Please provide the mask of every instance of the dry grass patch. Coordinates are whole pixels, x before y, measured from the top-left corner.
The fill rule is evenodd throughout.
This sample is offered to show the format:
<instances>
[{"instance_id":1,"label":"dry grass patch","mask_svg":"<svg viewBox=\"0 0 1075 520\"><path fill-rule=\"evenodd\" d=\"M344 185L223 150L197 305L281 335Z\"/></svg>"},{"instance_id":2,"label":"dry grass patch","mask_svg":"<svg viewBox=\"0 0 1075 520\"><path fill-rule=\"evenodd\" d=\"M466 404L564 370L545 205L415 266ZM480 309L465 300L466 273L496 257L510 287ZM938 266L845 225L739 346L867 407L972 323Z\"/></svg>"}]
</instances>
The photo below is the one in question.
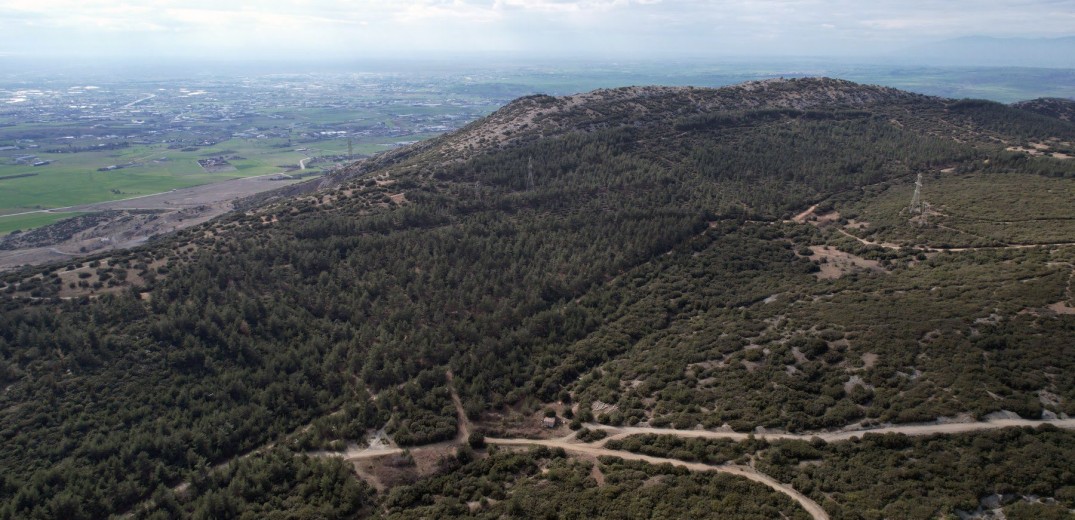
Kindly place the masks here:
<instances>
[{"instance_id":1,"label":"dry grass patch","mask_svg":"<svg viewBox=\"0 0 1075 520\"><path fill-rule=\"evenodd\" d=\"M863 363L862 370L868 370L876 366L879 356L874 353L865 353L861 356Z\"/></svg>"},{"instance_id":2,"label":"dry grass patch","mask_svg":"<svg viewBox=\"0 0 1075 520\"><path fill-rule=\"evenodd\" d=\"M1070 306L1067 301L1062 301L1047 306L1048 309L1058 314L1065 315L1075 315L1075 307Z\"/></svg>"},{"instance_id":3,"label":"dry grass patch","mask_svg":"<svg viewBox=\"0 0 1075 520\"><path fill-rule=\"evenodd\" d=\"M872 271L885 272L878 261L870 260L842 251L825 246L809 246L814 255L819 261L820 271L814 274L820 279L837 279L849 273L859 271Z\"/></svg>"}]
</instances>

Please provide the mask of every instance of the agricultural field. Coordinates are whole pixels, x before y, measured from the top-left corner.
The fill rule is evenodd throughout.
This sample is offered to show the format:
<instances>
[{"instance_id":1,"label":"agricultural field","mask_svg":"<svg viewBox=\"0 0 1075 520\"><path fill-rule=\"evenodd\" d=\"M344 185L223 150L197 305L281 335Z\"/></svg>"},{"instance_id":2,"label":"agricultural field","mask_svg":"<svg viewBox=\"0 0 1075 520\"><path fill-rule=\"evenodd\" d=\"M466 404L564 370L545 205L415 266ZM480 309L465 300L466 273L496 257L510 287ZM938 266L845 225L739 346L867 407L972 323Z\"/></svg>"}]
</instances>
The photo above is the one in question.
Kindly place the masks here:
<instances>
[{"instance_id":1,"label":"agricultural field","mask_svg":"<svg viewBox=\"0 0 1075 520\"><path fill-rule=\"evenodd\" d=\"M128 198L229 179L280 172L284 163L295 165L302 156L292 151L260 150L258 146L227 141L215 147L195 152L169 151L165 145L142 145L112 152L86 152L66 154L38 154L39 159L51 162L37 168L10 164L0 165L2 177L32 173L37 175L1 180L5 189L0 192L0 205L7 214L41 209L63 207L106 200ZM209 155L219 155L221 151L233 155L246 153L250 158L233 162L236 171L222 173L207 173L196 161ZM131 166L107 171L99 170L119 163Z\"/></svg>"},{"instance_id":2,"label":"agricultural field","mask_svg":"<svg viewBox=\"0 0 1075 520\"><path fill-rule=\"evenodd\" d=\"M110 80L71 86L41 79L40 83L0 79L0 211L0 235L41 226L72 216L63 208L132 198L242 178L265 176L285 180L306 178L323 174L359 158L429 138L457 128L486 113L507 99L448 93L427 80L402 80L390 75L310 75L207 78L196 82Z\"/></svg>"}]
</instances>

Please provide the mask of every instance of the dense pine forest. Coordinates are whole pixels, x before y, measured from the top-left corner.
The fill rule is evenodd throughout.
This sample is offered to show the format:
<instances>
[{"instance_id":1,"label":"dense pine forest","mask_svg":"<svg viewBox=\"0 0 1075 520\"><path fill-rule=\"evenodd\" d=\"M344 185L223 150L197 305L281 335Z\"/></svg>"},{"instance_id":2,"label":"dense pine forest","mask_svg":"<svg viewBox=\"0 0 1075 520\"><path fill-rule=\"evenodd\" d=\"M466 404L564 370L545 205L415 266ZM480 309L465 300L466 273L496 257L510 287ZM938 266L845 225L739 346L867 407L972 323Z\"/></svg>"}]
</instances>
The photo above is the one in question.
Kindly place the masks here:
<instances>
[{"instance_id":1,"label":"dense pine forest","mask_svg":"<svg viewBox=\"0 0 1075 520\"><path fill-rule=\"evenodd\" d=\"M974 100L947 100L825 78L759 82L721 89L635 87L564 97L528 96L455 133L375 157L297 189L245 201L242 210L131 250L6 273L0 288L0 518L102 518L130 513L147 518L602 517L808 518L787 496L737 477L607 458L590 460L543 448L525 451L457 442L465 421L488 436L513 436L549 415L575 429L621 426L805 433L849 427L1014 416L1036 420L1075 417L1075 295L1075 159L1075 124L1043 113ZM993 490L994 474L967 473L928 502L934 468L876 467L875 460L987 456L1002 468L1029 460L1021 447L1049 465L1071 460L1059 431L1021 431L935 438L870 439L852 444L730 446L718 464L739 458L818 501L835 518L929 518L973 509L990 494L1008 496L1009 519L1075 509L1075 474L1059 466L1047 475L1020 475ZM379 430L405 452L383 463L411 476L378 486L344 459L347 446L363 446ZM435 464L408 459L410 448L445 445ZM924 211L908 210L917 175L925 176ZM896 503L886 499L879 481L905 490ZM644 443L634 440L620 449L637 452Z\"/></svg>"}]
</instances>

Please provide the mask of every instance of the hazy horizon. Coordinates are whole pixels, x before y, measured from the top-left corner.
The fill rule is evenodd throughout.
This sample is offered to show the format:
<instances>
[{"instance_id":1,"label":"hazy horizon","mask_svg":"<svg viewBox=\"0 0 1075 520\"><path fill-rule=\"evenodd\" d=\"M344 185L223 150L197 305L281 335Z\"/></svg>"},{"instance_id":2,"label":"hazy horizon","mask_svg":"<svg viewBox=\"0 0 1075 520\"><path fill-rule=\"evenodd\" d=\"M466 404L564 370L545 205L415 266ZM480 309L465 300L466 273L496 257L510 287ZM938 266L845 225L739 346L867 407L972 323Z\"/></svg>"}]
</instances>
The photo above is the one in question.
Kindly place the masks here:
<instances>
[{"instance_id":1,"label":"hazy horizon","mask_svg":"<svg viewBox=\"0 0 1075 520\"><path fill-rule=\"evenodd\" d=\"M136 61L144 59L331 62L393 60L512 59L516 60L571 59L629 60L834 57L849 59L899 59L916 47L967 37L1010 38L1066 38L1075 36L1075 0L967 1L938 2L926 0L864 3L852 1L779 0L439 0L342 2L331 0L266 1L257 3L160 0L143 2L2 0L0 14L5 30L0 36L0 55L10 58L73 59ZM974 53L989 54L971 49L957 60L974 63Z\"/></svg>"}]
</instances>

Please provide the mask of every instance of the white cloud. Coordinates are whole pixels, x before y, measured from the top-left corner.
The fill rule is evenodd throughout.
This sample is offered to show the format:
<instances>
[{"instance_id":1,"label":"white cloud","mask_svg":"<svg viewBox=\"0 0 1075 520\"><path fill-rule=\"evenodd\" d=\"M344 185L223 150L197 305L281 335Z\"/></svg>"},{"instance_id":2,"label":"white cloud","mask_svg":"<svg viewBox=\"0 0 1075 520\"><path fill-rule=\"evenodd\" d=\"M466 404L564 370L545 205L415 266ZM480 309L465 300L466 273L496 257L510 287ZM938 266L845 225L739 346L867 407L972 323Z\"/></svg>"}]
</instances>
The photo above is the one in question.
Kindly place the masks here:
<instances>
[{"instance_id":1,"label":"white cloud","mask_svg":"<svg viewBox=\"0 0 1075 520\"><path fill-rule=\"evenodd\" d=\"M856 50L878 49L966 35L1023 36L1059 36L1075 34L1075 0L871 0L525 0L238 0L0 0L0 52L92 53L96 52L198 54L211 50L219 54L279 52L310 56L311 51L340 54L349 49L390 58L395 55L492 51L565 54L605 53L626 55L699 53L712 48L766 53L843 52L852 41Z\"/></svg>"}]
</instances>

